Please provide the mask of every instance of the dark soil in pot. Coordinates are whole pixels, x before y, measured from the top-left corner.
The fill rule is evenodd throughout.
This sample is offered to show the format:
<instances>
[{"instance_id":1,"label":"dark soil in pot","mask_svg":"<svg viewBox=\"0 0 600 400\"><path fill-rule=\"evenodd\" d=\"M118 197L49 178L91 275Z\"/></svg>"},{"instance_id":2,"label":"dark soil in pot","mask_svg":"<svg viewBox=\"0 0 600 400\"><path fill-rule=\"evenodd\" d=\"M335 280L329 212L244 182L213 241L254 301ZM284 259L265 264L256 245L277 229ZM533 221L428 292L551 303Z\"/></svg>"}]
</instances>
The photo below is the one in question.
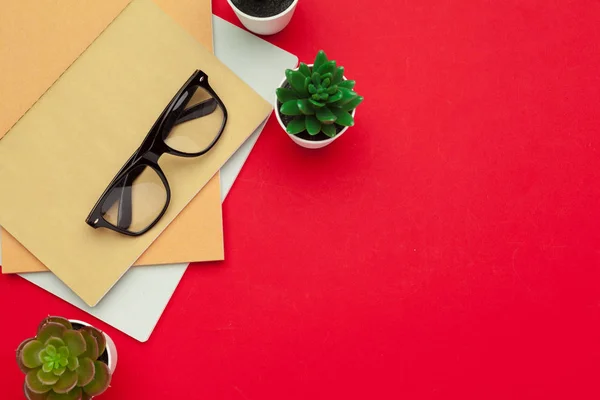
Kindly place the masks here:
<instances>
[{"instance_id":1,"label":"dark soil in pot","mask_svg":"<svg viewBox=\"0 0 600 400\"><path fill-rule=\"evenodd\" d=\"M258 17L262 18L275 16L283 12L290 7L294 0L231 0L234 5L241 11L244 13L254 17Z\"/></svg>"},{"instance_id":2,"label":"dark soil in pot","mask_svg":"<svg viewBox=\"0 0 600 400\"><path fill-rule=\"evenodd\" d=\"M105 350L100 356L98 359L100 361L108 365L108 351L106 348ZM72 321L71 325L72 324L74 330L78 330L84 327L85 326L77 323L73 323Z\"/></svg>"},{"instance_id":3,"label":"dark soil in pot","mask_svg":"<svg viewBox=\"0 0 600 400\"><path fill-rule=\"evenodd\" d=\"M315 142L331 139L330 137L326 135L322 132L320 132L316 135L312 136L306 130L298 134L294 135L295 136L308 141L317 141ZM277 111L281 119L285 126L287 126L289 122L295 118L293 116L289 116L279 113L279 109L281 108L282 103L277 100ZM337 124L333 124L336 130L336 135L340 133L344 128L344 127ZM290 88L290 84L286 82L283 86L285 88Z\"/></svg>"}]
</instances>

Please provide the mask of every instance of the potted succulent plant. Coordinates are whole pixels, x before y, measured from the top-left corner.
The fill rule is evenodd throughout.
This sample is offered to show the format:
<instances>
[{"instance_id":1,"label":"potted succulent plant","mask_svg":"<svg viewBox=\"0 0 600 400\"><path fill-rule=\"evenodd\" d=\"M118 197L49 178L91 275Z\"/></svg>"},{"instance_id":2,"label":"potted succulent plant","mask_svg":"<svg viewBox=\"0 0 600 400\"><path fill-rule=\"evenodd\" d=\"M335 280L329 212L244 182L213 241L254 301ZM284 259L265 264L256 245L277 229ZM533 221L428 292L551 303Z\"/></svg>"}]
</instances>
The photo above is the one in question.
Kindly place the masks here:
<instances>
[{"instance_id":1,"label":"potted succulent plant","mask_svg":"<svg viewBox=\"0 0 600 400\"><path fill-rule=\"evenodd\" d=\"M75 320L70 320L60 317L47 317L39 324L36 335L23 341L19 346L16 353L17 364L25 376L24 391L26 399L33 400L80 400L91 399L101 394L108 388L117 363L117 355L115 345L111 338L104 333L84 322Z\"/></svg>"},{"instance_id":2,"label":"potted succulent plant","mask_svg":"<svg viewBox=\"0 0 600 400\"><path fill-rule=\"evenodd\" d=\"M277 99L275 106L277 120L292 140L301 146L313 149L325 147L340 137L350 127L354 125L354 118L357 106L363 101L363 97L354 92L355 81L346 79L344 75L344 67L337 65L335 60L329 60L324 51L320 50L316 56L313 64L300 63L298 68L293 70L289 69L285 70L285 78L276 90Z\"/></svg>"},{"instance_id":3,"label":"potted succulent plant","mask_svg":"<svg viewBox=\"0 0 600 400\"><path fill-rule=\"evenodd\" d=\"M287 26L291 19L298 3L298 0L227 0L240 21L249 30L260 35L271 35L279 32Z\"/></svg>"}]
</instances>

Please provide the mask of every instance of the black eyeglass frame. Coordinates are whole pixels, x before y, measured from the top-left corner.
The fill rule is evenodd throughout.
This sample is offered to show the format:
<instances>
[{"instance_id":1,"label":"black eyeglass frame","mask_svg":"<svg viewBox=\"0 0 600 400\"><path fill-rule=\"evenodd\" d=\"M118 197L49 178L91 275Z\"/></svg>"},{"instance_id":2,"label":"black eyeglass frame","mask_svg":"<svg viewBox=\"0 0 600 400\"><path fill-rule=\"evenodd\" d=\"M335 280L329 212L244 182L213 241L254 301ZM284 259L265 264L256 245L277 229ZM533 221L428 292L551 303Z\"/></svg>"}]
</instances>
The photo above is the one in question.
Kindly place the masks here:
<instances>
[{"instance_id":1,"label":"black eyeglass frame","mask_svg":"<svg viewBox=\"0 0 600 400\"><path fill-rule=\"evenodd\" d=\"M202 156L212 149L222 135L227 122L227 110L223 102L209 84L208 75L200 70L196 70L168 104L155 122L140 146L111 181L94 206L86 219L86 223L94 228L107 228L122 234L130 236L140 236L152 229L164 215L170 203L171 197L171 190L167 179L158 162L162 155L167 154L190 158ZM166 190L166 199L164 207L152 223L144 229L138 232L132 232L124 228L108 222L104 217L105 212L102 208L111 193L116 193L115 188L121 181L132 183L139 175L132 172L139 170L143 171L141 167L152 168L160 178ZM204 108L201 104L185 109L196 89L200 87L207 91L217 103L213 108L220 107L223 113L223 120L219 132L210 144L200 152L188 153L174 149L167 145L165 139L175 125L203 116ZM132 195L125 184L124 190L121 191L121 197ZM129 202L121 200L118 206L122 206ZM117 200L108 202L109 208ZM129 210L129 218L131 218L131 210Z\"/></svg>"}]
</instances>

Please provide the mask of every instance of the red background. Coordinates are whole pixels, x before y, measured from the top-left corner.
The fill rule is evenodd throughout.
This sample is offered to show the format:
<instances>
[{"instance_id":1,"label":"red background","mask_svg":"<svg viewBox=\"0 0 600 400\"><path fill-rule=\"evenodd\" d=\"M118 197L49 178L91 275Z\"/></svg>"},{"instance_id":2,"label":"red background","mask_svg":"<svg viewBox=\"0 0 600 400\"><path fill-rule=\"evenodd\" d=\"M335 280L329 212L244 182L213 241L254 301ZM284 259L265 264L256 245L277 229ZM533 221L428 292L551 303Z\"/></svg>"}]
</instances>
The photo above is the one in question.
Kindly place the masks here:
<instances>
[{"instance_id":1,"label":"red background","mask_svg":"<svg viewBox=\"0 0 600 400\"><path fill-rule=\"evenodd\" d=\"M111 388L102 400L160 399L596 399L600 394L600 228L599 192L600 3L594 0L414 1L301 0L290 26L269 40L310 62L319 48L344 65L349 77L358 81L356 89L366 100L357 111L357 125L331 146L321 151L309 151L292 144L272 117L224 205L226 262L190 267L148 343L139 343L14 275L0 277L2 316L0 363L1 399L19 399L23 379L13 359L17 344L33 332L39 320L49 313L84 319L106 330L117 342L120 360ZM215 0L214 13L240 25L225 0Z\"/></svg>"}]
</instances>

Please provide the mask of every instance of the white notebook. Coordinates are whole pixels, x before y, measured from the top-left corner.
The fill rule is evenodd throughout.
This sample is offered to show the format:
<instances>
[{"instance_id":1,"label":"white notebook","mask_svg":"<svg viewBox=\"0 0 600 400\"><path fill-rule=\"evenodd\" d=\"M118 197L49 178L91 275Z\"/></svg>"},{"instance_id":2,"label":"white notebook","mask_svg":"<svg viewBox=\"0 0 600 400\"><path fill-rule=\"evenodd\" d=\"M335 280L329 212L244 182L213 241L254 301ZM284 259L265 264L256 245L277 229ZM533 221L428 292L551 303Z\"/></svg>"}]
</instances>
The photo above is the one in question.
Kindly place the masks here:
<instances>
[{"instance_id":1,"label":"white notebook","mask_svg":"<svg viewBox=\"0 0 600 400\"><path fill-rule=\"evenodd\" d=\"M159 320L186 269L189 264L175 264L169 265L131 268L109 292L96 307L89 307L55 276L49 272L20 274L27 280L83 310L128 335L142 342L147 341ZM213 16L214 49L217 57L264 98L272 104L275 99L275 90L283 78L285 68L296 68L298 61L297 57L237 27L218 17ZM249 138L221 169L221 200L225 199L263 128L264 123Z\"/></svg>"}]
</instances>

